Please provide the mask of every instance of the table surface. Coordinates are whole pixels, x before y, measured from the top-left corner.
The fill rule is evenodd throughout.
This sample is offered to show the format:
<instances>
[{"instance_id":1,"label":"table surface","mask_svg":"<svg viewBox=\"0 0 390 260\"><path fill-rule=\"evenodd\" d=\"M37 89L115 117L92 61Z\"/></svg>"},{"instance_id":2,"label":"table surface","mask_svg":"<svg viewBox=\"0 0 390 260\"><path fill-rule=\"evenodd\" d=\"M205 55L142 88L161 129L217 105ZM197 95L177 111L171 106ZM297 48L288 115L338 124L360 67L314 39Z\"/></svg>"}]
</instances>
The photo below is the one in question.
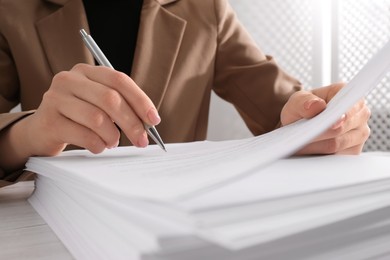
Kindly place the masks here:
<instances>
[{"instance_id":1,"label":"table surface","mask_svg":"<svg viewBox=\"0 0 390 260\"><path fill-rule=\"evenodd\" d=\"M32 207L27 200L33 189L33 182L19 184L10 188L0 188L0 260L4 259L11 260L15 259L20 260L27 259L31 260L36 259L40 260L45 259L67 260L74 259L54 233L36 211Z\"/></svg>"}]
</instances>

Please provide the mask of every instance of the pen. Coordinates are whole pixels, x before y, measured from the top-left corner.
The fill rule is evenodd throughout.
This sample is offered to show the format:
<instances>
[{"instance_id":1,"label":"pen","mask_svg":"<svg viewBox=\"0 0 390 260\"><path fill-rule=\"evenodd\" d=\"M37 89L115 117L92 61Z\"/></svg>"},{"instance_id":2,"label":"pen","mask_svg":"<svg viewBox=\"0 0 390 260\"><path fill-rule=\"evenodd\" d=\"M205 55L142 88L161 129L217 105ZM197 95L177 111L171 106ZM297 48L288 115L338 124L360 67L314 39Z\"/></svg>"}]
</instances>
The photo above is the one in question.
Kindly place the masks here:
<instances>
[{"instance_id":1,"label":"pen","mask_svg":"<svg viewBox=\"0 0 390 260\"><path fill-rule=\"evenodd\" d=\"M81 28L80 33L84 42L86 46L100 65L112 68L114 69L110 62L109 61L99 47L91 36L87 34L85 30ZM144 123L144 127L149 136L165 151L166 151L165 145L164 144L162 140L155 127Z\"/></svg>"}]
</instances>

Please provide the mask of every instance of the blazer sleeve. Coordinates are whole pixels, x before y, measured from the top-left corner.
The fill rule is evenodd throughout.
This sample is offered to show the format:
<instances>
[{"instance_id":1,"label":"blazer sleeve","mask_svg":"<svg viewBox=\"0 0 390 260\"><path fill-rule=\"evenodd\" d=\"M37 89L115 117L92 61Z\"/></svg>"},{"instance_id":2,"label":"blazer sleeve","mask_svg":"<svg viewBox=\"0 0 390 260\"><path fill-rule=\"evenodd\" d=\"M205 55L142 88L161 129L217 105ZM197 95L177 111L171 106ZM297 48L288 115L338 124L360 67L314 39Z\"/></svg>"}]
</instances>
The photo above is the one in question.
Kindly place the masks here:
<instances>
[{"instance_id":1,"label":"blazer sleeve","mask_svg":"<svg viewBox=\"0 0 390 260\"><path fill-rule=\"evenodd\" d=\"M12 55L6 40L0 32L0 133L17 121L28 115L32 114L34 111L30 111L15 113L8 112L19 103L19 83L16 66L14 64ZM22 170L15 172L7 172L1 168L0 164L0 187L8 185L13 183L13 182L26 179L25 174L22 174ZM27 179L31 179L29 176Z\"/></svg>"},{"instance_id":2,"label":"blazer sleeve","mask_svg":"<svg viewBox=\"0 0 390 260\"><path fill-rule=\"evenodd\" d=\"M7 172L0 166L0 188L14 183L19 181L26 180L32 180L34 176L30 173L26 173L21 169L17 171L13 172ZM0 114L0 133L6 129L8 127L17 121L28 115L32 114L34 111L24 111L26 112L10 113L4 113Z\"/></svg>"},{"instance_id":3,"label":"blazer sleeve","mask_svg":"<svg viewBox=\"0 0 390 260\"><path fill-rule=\"evenodd\" d=\"M238 20L233 10L226 0L215 0L215 6L218 28L218 46L216 60L216 67L214 89L215 93L234 105L253 134L258 135L274 130L280 123L280 112L291 94L301 89L301 83L297 80L287 74L278 66L273 58L262 53L262 52Z\"/></svg>"}]
</instances>

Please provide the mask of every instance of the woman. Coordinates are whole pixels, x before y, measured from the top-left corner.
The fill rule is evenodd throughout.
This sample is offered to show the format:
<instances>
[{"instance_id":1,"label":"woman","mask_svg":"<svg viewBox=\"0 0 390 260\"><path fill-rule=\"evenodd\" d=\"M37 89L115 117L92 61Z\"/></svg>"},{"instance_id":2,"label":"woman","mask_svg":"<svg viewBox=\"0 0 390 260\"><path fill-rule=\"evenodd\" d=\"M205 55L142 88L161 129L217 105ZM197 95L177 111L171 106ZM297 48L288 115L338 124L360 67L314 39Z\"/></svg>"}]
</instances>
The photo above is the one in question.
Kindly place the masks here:
<instances>
[{"instance_id":1,"label":"woman","mask_svg":"<svg viewBox=\"0 0 390 260\"><path fill-rule=\"evenodd\" d=\"M140 147L148 146L148 140L141 121L158 126L158 131L165 142L185 142L205 139L210 96L212 90L235 106L254 135L258 135L303 118L313 117L324 109L327 103L343 85L336 84L311 91L303 91L299 82L282 71L271 57L264 55L240 24L226 0L177 0L109 1L98 3L88 0L1 0L0 8L0 113L0 178L14 181L26 161L30 156L39 155L54 156L71 144L98 153L107 148L131 144ZM301 154L360 153L369 133L367 122L370 113L362 100L357 104L330 129L299 152ZM116 68L122 72L95 65L93 58L83 44L79 32L82 27L90 32ZM23 113L10 114L9 110L20 101Z\"/></svg>"}]
</instances>

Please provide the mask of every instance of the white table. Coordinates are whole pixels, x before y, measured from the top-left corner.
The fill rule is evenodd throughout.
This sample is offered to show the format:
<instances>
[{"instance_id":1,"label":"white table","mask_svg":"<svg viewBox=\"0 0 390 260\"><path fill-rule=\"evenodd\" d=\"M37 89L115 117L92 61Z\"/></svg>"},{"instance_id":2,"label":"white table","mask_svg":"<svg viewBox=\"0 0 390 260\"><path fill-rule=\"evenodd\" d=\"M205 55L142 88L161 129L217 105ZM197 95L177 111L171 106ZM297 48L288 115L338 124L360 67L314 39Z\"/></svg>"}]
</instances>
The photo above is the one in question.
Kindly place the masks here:
<instances>
[{"instance_id":1,"label":"white table","mask_svg":"<svg viewBox=\"0 0 390 260\"><path fill-rule=\"evenodd\" d=\"M26 184L27 183L14 186L16 187L0 189L0 259L3 260L21 260L26 259L30 260L35 259L48 259L65 260L73 259L68 251L40 216L36 212L28 202L27 199L33 188L32 183Z\"/></svg>"}]
</instances>

